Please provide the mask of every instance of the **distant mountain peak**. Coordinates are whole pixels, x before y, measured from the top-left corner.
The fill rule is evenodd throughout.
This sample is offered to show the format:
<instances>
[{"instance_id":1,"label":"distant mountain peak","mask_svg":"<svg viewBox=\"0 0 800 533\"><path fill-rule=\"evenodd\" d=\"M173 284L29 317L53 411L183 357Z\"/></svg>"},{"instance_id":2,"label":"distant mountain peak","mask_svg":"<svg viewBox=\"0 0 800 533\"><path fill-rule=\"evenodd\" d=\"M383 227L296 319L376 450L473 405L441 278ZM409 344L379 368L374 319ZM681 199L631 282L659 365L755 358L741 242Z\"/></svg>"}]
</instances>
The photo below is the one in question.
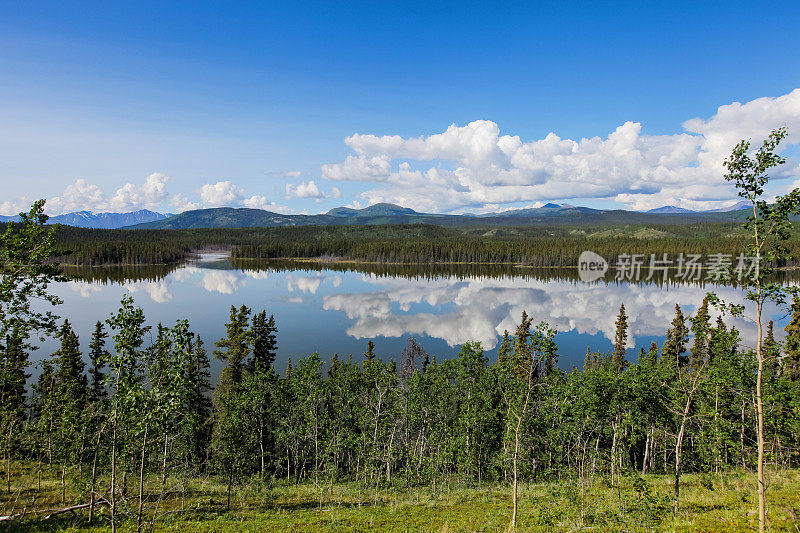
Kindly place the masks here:
<instances>
[{"instance_id":1,"label":"distant mountain peak","mask_svg":"<svg viewBox=\"0 0 800 533\"><path fill-rule=\"evenodd\" d=\"M340 207L332 209L325 214L335 216L386 216L413 215L418 213L412 209L389 203L377 203L360 209L356 209L347 207Z\"/></svg>"},{"instance_id":2,"label":"distant mountain peak","mask_svg":"<svg viewBox=\"0 0 800 533\"><path fill-rule=\"evenodd\" d=\"M141 209L137 211L124 213L96 213L86 210L50 216L48 222L52 224L57 223L77 227L111 229L115 229L135 224L151 222L165 219L174 215L170 214L164 214L155 212L145 209Z\"/></svg>"},{"instance_id":3,"label":"distant mountain peak","mask_svg":"<svg viewBox=\"0 0 800 533\"><path fill-rule=\"evenodd\" d=\"M668 206L664 206L646 211L647 213L658 214L670 214L691 213L695 213L697 212L692 210L670 205L666 205Z\"/></svg>"},{"instance_id":4,"label":"distant mountain peak","mask_svg":"<svg viewBox=\"0 0 800 533\"><path fill-rule=\"evenodd\" d=\"M646 211L646 213L655 214L685 214L708 213L722 213L736 211L749 207L751 204L746 201L739 201L729 206L720 208L705 210L692 210L670 205L664 206Z\"/></svg>"},{"instance_id":5,"label":"distant mountain peak","mask_svg":"<svg viewBox=\"0 0 800 533\"><path fill-rule=\"evenodd\" d=\"M752 205L749 201L743 200L726 207L710 210L707 212L725 212L736 211L750 207Z\"/></svg>"}]
</instances>

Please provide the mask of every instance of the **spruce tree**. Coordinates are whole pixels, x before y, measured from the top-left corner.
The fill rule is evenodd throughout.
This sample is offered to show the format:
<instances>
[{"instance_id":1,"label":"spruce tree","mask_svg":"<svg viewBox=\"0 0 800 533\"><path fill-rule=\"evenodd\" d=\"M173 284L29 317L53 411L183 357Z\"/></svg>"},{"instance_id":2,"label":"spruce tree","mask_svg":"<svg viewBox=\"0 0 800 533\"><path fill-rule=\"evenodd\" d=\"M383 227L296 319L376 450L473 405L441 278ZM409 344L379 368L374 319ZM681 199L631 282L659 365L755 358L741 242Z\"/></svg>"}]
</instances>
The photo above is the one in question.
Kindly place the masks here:
<instances>
[{"instance_id":1,"label":"spruce tree","mask_svg":"<svg viewBox=\"0 0 800 533\"><path fill-rule=\"evenodd\" d=\"M337 353L334 353L331 359L328 372L328 377L331 378L337 374L340 364L339 358Z\"/></svg>"},{"instance_id":2,"label":"spruce tree","mask_svg":"<svg viewBox=\"0 0 800 533\"><path fill-rule=\"evenodd\" d=\"M105 341L108 336L101 321L97 321L89 347L89 352L91 367L89 371L90 379L90 393L92 401L97 401L105 397L104 378L103 370L109 354L105 348Z\"/></svg>"},{"instance_id":3,"label":"spruce tree","mask_svg":"<svg viewBox=\"0 0 800 533\"><path fill-rule=\"evenodd\" d=\"M527 313L523 310L520 323L516 329L513 351L510 358L511 367L515 375L522 380L526 380L528 371L536 374L536 368L533 367L533 354L530 343L532 319L528 317Z\"/></svg>"},{"instance_id":4,"label":"spruce tree","mask_svg":"<svg viewBox=\"0 0 800 533\"><path fill-rule=\"evenodd\" d=\"M504 331L500 345L498 349L498 362L502 365L506 363L511 352L511 344L508 330L504 330Z\"/></svg>"},{"instance_id":5,"label":"spruce tree","mask_svg":"<svg viewBox=\"0 0 800 533\"><path fill-rule=\"evenodd\" d=\"M375 346L374 341L370 340L367 345L367 349L364 354L363 368L366 368L371 365L375 358L374 350Z\"/></svg>"},{"instance_id":6,"label":"spruce tree","mask_svg":"<svg viewBox=\"0 0 800 533\"><path fill-rule=\"evenodd\" d=\"M212 407L209 393L214 389L211 384L210 363L203 343L199 336L194 338L189 375L189 381L192 386L189 396L188 406L193 422L190 428L190 436L193 443L193 460L199 464L205 456L205 451L210 440L210 427Z\"/></svg>"},{"instance_id":7,"label":"spruce tree","mask_svg":"<svg viewBox=\"0 0 800 533\"><path fill-rule=\"evenodd\" d=\"M172 341L169 329L164 327L161 323L157 323L156 338L153 344L148 350L148 361L151 366L150 373L154 376L156 380L168 373L170 362L170 353Z\"/></svg>"},{"instance_id":8,"label":"spruce tree","mask_svg":"<svg viewBox=\"0 0 800 533\"><path fill-rule=\"evenodd\" d=\"M594 357L590 347L587 346L587 349L584 361L583 370L585 372L592 370L594 366Z\"/></svg>"},{"instance_id":9,"label":"spruce tree","mask_svg":"<svg viewBox=\"0 0 800 533\"><path fill-rule=\"evenodd\" d=\"M61 344L59 350L54 354L56 366L55 377L57 385L57 395L63 408L80 411L84 408L87 397L87 381L84 372L85 367L80 349L78 337L74 332L68 320L65 320L59 332Z\"/></svg>"},{"instance_id":10,"label":"spruce tree","mask_svg":"<svg viewBox=\"0 0 800 533\"><path fill-rule=\"evenodd\" d=\"M32 390L34 397L33 404L34 428L36 432L36 438L38 446L45 446L45 450L40 450L40 460L42 453L46 454L48 464L52 464L53 452L53 439L55 422L58 418L57 408L58 404L55 394L56 385L52 360L44 360L39 363L41 370L37 383L33 385Z\"/></svg>"},{"instance_id":11,"label":"spruce tree","mask_svg":"<svg viewBox=\"0 0 800 533\"><path fill-rule=\"evenodd\" d=\"M659 359L659 355L657 343L653 341L648 351L648 360L651 364L655 364Z\"/></svg>"},{"instance_id":12,"label":"spruce tree","mask_svg":"<svg viewBox=\"0 0 800 533\"><path fill-rule=\"evenodd\" d=\"M275 322L274 315L266 316L266 311L263 311L253 316L251 329L253 346L253 355L249 369L253 372L265 371L272 367L277 354L277 341L276 337L277 329Z\"/></svg>"},{"instance_id":13,"label":"spruce tree","mask_svg":"<svg viewBox=\"0 0 800 533\"><path fill-rule=\"evenodd\" d=\"M241 386L245 376L246 358L250 355L252 343L252 331L249 327L250 309L243 305L238 309L232 305L230 309L230 318L226 326L227 336L222 338L215 343L214 355L218 358L226 361L227 365L223 370L214 393L214 427L212 437L212 446L217 462L223 469L228 480L229 491L234 481L234 474L239 471L239 456L235 449L235 442L240 439L243 427Z\"/></svg>"},{"instance_id":14,"label":"spruce tree","mask_svg":"<svg viewBox=\"0 0 800 533\"><path fill-rule=\"evenodd\" d=\"M252 333L249 327L249 321L250 309L243 305L238 310L232 305L230 309L230 317L226 327L227 335L216 342L214 356L227 362L227 366L222 372L217 390L217 396L224 394L238 386L242 381L246 358L250 355L252 343Z\"/></svg>"},{"instance_id":15,"label":"spruce tree","mask_svg":"<svg viewBox=\"0 0 800 533\"><path fill-rule=\"evenodd\" d=\"M616 329L614 347L612 357L612 363L617 372L621 372L627 367L628 363L626 356L627 350L628 327L624 304L621 304L617 320L615 323Z\"/></svg>"},{"instance_id":16,"label":"spruce tree","mask_svg":"<svg viewBox=\"0 0 800 533\"><path fill-rule=\"evenodd\" d=\"M764 355L764 370L771 376L775 376L778 369L778 361L780 353L779 347L774 337L774 323L771 319L767 324L767 329L762 346L762 352Z\"/></svg>"},{"instance_id":17,"label":"spruce tree","mask_svg":"<svg viewBox=\"0 0 800 533\"><path fill-rule=\"evenodd\" d=\"M791 319L785 328L786 334L784 345L784 356L782 359L782 374L794 381L800 380L800 297L796 296L793 300L791 307Z\"/></svg>"},{"instance_id":18,"label":"spruce tree","mask_svg":"<svg viewBox=\"0 0 800 533\"><path fill-rule=\"evenodd\" d=\"M691 349L690 363L692 368L699 369L707 359L708 355L708 347L710 327L709 301L708 296L705 296L694 318L690 318L691 324L691 330L694 335L694 343Z\"/></svg>"},{"instance_id":19,"label":"spruce tree","mask_svg":"<svg viewBox=\"0 0 800 533\"><path fill-rule=\"evenodd\" d=\"M25 342L19 335L8 335L3 343L0 364L0 407L4 425L19 422L24 415L27 398L25 386L29 375L27 371L29 360Z\"/></svg>"},{"instance_id":20,"label":"spruce tree","mask_svg":"<svg viewBox=\"0 0 800 533\"><path fill-rule=\"evenodd\" d=\"M685 323L685 318L679 305L677 303L675 309L676 314L667 333L667 337L662 350L662 359L668 364L676 363L677 367L682 367L686 365L688 361L687 357L683 355L686 350L686 345L688 341L688 335L689 331Z\"/></svg>"},{"instance_id":21,"label":"spruce tree","mask_svg":"<svg viewBox=\"0 0 800 533\"><path fill-rule=\"evenodd\" d=\"M722 316L718 316L715 327L711 328L708 349L709 362L715 362L730 355L731 349L729 341L729 333L727 327L722 318Z\"/></svg>"}]
</instances>

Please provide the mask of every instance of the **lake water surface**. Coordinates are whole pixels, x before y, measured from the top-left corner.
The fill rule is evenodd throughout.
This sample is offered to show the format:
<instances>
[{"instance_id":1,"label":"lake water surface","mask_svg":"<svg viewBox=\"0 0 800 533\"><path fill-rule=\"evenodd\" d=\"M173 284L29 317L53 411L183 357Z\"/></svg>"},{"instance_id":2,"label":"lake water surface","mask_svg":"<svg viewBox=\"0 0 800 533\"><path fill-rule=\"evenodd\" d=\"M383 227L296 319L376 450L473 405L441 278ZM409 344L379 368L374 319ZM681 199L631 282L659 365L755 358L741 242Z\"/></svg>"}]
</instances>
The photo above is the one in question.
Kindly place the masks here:
<instances>
[{"instance_id":1,"label":"lake water surface","mask_svg":"<svg viewBox=\"0 0 800 533\"><path fill-rule=\"evenodd\" d=\"M603 352L611 349L618 307L624 302L628 316L631 360L641 346L648 347L653 340L661 344L677 303L690 315L709 290L731 303L745 303L743 290L732 286L671 283L581 282L573 271L563 271L469 265L420 267L323 265L307 263L234 263L224 256L210 254L178 267L96 268L71 271L79 279L54 285L52 290L65 300L56 313L71 320L85 350L95 321L105 319L118 308L121 297L129 293L144 310L149 324L173 325L176 319L186 318L203 339L210 354L214 342L224 335L230 307L243 305L275 315L278 329L279 354L276 366L282 373L288 360L317 352L326 360L335 353L360 360L369 340L376 343L376 353L385 360L398 357L409 336L415 336L429 353L441 358L454 356L464 341L480 341L493 360L503 330L513 331L524 309L536 321L546 321L556 329L562 368L582 365L587 346ZM727 319L743 332L745 343L753 344L755 326L742 319ZM776 337L782 338L786 318L773 307L767 311L776 321ZM34 361L53 352L56 342L48 341L33 357ZM220 372L220 362L214 362L214 374Z\"/></svg>"}]
</instances>

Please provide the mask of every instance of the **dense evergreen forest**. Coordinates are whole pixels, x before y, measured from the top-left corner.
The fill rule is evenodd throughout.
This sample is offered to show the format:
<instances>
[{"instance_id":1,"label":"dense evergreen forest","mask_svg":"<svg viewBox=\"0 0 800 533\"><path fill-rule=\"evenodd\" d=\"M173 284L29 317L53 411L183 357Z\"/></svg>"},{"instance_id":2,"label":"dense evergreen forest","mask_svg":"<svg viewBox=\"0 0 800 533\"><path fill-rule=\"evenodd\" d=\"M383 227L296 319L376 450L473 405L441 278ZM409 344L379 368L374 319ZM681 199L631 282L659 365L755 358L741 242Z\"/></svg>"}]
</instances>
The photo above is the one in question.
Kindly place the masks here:
<instances>
[{"instance_id":1,"label":"dense evergreen forest","mask_svg":"<svg viewBox=\"0 0 800 533\"><path fill-rule=\"evenodd\" d=\"M553 330L523 314L517 329L504 335L496 362L488 361L478 343L465 343L455 359L438 360L411 338L401 354L379 354L371 341L362 357L321 359L316 353L289 362L287 369L273 368L278 339L277 320L265 312L232 307L225 335L209 354L185 320L150 330L143 313L128 296L109 320L98 323L84 347L68 320L58 326L59 350L42 360L40 378L27 390L25 380L29 351L19 344L5 344L2 394L6 491L35 488L21 486L10 466L23 460L39 471L56 472L63 491L68 484L78 496L76 502L64 501L63 506L84 505L83 520L145 524L160 517L158 508L178 510L193 479L212 476L227 486L226 506L235 505L237 491L257 491L273 483L312 484L324 499L326 488L345 481L369 491L388 487L473 486L574 478L582 484L603 478L613 485L628 476L655 473L676 476L671 495L651 500L665 512L680 504L680 472L714 474L755 466L754 399L755 355L723 319L712 320L708 300L690 317L677 307L663 346L641 347L636 362L626 360L627 320L624 306L619 309L615 347L611 353L587 352L583 369L561 370ZM775 341L771 323L764 342L768 365L765 383L767 462L774 468L796 468L800 462L800 302L795 302L783 347ZM209 355L227 363L216 387L209 380Z\"/></svg>"},{"instance_id":2,"label":"dense evergreen forest","mask_svg":"<svg viewBox=\"0 0 800 533\"><path fill-rule=\"evenodd\" d=\"M61 227L56 238L57 257L62 263L74 265L129 264L164 264L184 260L192 251L204 249L229 249L235 259L268 259L321 258L370 262L428 263L446 262L515 263L533 266L574 267L582 250L593 250L612 262L621 254L668 254L675 257L679 253L708 255L714 253L738 254L748 250L748 236L738 224L710 223L664 226L630 226L564 227L447 228L426 225L318 226L267 228L166 230L103 230ZM790 240L791 252L800 252L797 238Z\"/></svg>"}]
</instances>

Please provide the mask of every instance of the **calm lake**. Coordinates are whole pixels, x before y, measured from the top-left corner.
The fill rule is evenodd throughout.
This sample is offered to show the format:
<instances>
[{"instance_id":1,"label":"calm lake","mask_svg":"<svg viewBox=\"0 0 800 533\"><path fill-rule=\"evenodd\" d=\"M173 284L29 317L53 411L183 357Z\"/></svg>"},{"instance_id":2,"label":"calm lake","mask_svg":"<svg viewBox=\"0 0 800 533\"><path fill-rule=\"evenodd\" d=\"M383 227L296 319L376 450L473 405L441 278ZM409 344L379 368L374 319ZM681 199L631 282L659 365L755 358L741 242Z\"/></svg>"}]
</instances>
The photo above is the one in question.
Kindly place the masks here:
<instances>
[{"instance_id":1,"label":"calm lake","mask_svg":"<svg viewBox=\"0 0 800 533\"><path fill-rule=\"evenodd\" d=\"M205 342L210 355L214 342L224 335L230 307L243 305L275 315L278 328L279 355L275 367L283 373L288 361L317 351L325 361L334 353L360 360L369 340L375 341L377 354L385 360L398 357L409 336L414 336L428 352L440 358L453 357L464 341L481 341L490 359L494 359L503 330L513 331L523 309L537 321L546 321L557 331L561 367L582 366L587 346L599 351L611 350L619 303L624 303L629 317L630 359L635 359L639 347L648 347L653 340L661 344L677 303L690 315L709 290L731 303L745 303L743 289L717 284L683 283L635 283L608 281L585 283L577 278L576 272L503 266L462 265L458 266L324 265L308 263L233 263L225 256L209 254L183 265L168 267L116 267L68 270L77 279L53 285L53 291L65 300L55 311L62 317L70 318L85 350L94 324L116 310L122 296L129 293L144 310L149 324L170 325L184 317ZM727 319L743 332L745 344L753 345L755 326L744 319ZM776 336L782 340L786 317L773 307L767 310L776 321ZM37 360L52 353L56 344L50 339L31 358ZM221 369L221 362L212 363L215 376Z\"/></svg>"}]
</instances>

